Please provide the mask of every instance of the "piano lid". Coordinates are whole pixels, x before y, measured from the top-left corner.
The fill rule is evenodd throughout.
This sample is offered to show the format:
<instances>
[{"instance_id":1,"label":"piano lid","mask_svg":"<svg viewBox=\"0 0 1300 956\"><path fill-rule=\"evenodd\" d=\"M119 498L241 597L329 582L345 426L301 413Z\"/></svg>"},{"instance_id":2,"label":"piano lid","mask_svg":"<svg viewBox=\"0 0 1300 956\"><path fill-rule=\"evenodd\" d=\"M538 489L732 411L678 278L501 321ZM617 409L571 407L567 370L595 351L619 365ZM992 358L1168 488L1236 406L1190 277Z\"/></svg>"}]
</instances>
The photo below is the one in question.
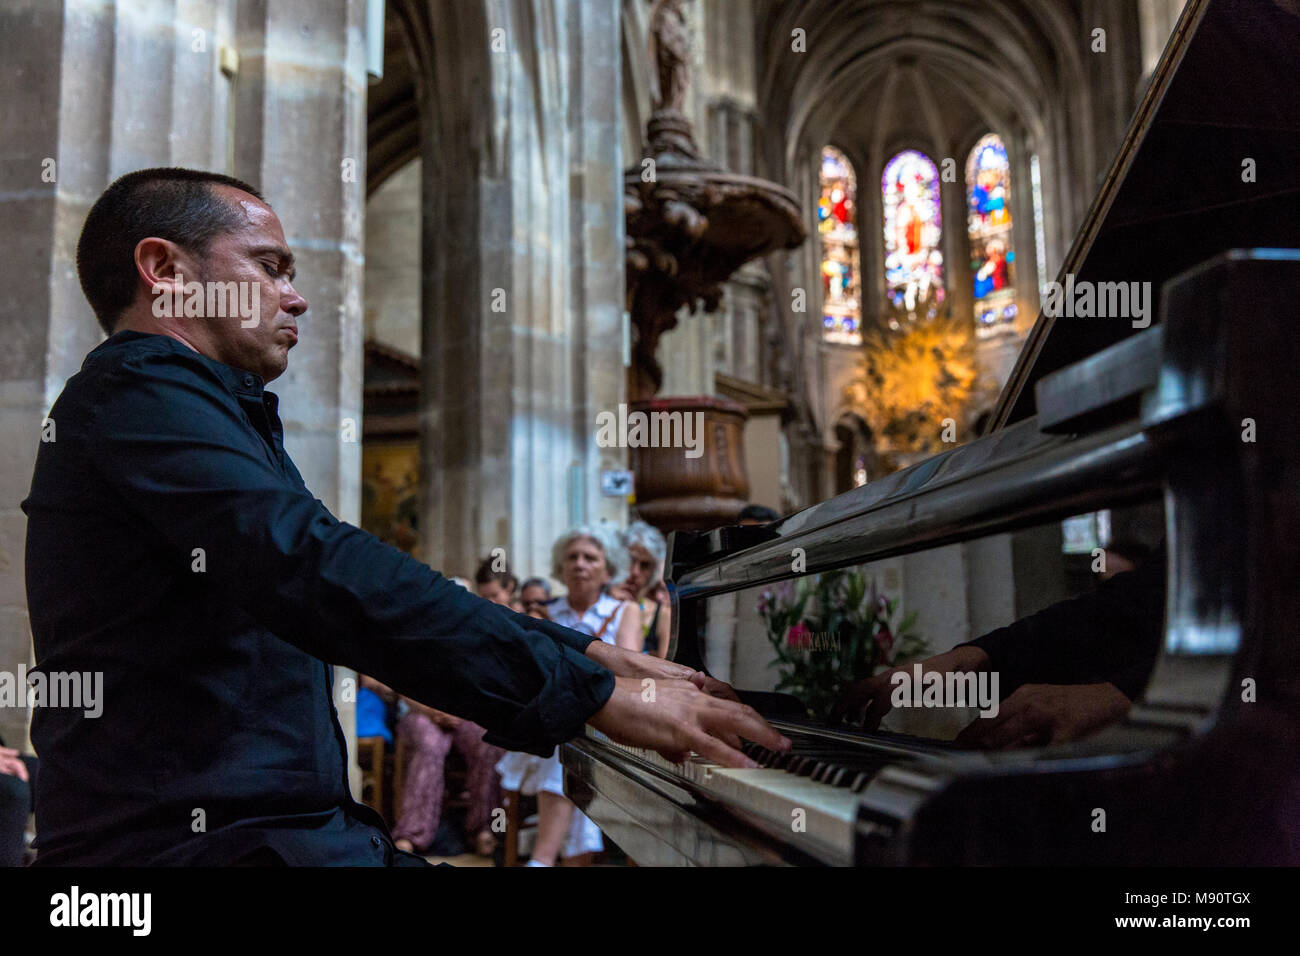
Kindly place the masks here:
<instances>
[{"instance_id":1,"label":"piano lid","mask_svg":"<svg viewBox=\"0 0 1300 956\"><path fill-rule=\"evenodd\" d=\"M1069 252L1057 281L1072 274L1077 282L1151 282L1150 318L1159 322L1162 283L1228 247L1300 247L1300 85L1295 82L1300 61L1300 0L1189 0L1110 170ZM1138 332L1129 318L1054 318L1040 313L989 420L988 432L1036 414L1034 386L1038 379ZM1243 181L1243 162L1254 160L1254 181Z\"/></svg>"}]
</instances>

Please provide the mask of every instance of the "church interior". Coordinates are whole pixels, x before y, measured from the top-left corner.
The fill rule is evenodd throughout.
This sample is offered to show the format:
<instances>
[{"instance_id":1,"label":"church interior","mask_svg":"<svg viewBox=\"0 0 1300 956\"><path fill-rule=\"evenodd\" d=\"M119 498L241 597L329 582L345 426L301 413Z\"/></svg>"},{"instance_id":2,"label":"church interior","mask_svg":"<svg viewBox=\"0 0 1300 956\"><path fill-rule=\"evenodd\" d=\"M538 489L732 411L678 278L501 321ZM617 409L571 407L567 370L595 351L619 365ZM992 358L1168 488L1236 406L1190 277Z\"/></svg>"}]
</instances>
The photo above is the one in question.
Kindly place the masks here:
<instances>
[{"instance_id":1,"label":"church interior","mask_svg":"<svg viewBox=\"0 0 1300 956\"><path fill-rule=\"evenodd\" d=\"M930 711L920 679L881 724L879 746L829 758L825 736L851 683L992 644L1068 605L1074 622L1115 573L1170 570L1125 605L1135 646L1152 639L1146 670L1081 668L1079 683L1125 691L1118 713L1023 746L1079 738L1078 760L1118 753L1120 727L1145 720L1142 741L1226 725L1217 703L1273 660L1296 752L1296 668L1249 635L1296 600L1282 583L1223 584L1201 565L1230 520L1196 522L1215 495L1177 462L1197 441L1170 408L1195 399L1193 350L1209 326L1174 323L1203 281L1188 271L1229 248L1284 247L1295 229L1225 186L1223 241L1207 237L1210 185L1184 151L1222 142L1230 176L1258 154L1261 195L1293 212L1297 175L1267 164L1297 159L1296 90L1279 91L1270 116L1200 118L1184 109L1190 83L1242 93L1207 57L1244 55L1279 88L1294 83L1269 22L1300 34L1300 11L1291 0L1260 0L1256 33L1228 36L1235 0L27 0L0 11L0 61L22 89L0 112L4 140L4 394L0 422L13 450L0 470L0 669L34 665L24 586L23 512L43 415L102 334L78 288L73 249L91 202L122 173L170 165L223 172L257 184L281 218L311 309L278 393L288 447L312 492L334 513L487 598L580 628L590 619L559 596L585 587L566 570L576 541L604 553L607 578L592 607L613 593L637 620L636 645L731 683L814 758L758 796L740 771L709 770L723 801L756 801L735 830L701 823L660 787L633 798L626 780L683 773L658 757L582 737L546 765L480 746L463 721L350 670L335 704L351 757L351 787L414 853L460 865L515 866L546 855L559 864L617 866L1086 861L1093 846L1053 815L1069 798L1042 796L997 756L951 756L998 695ZM1067 277L1133 292L1119 318L1051 318ZM1106 862L1183 860L1171 828L1104 852ZM988 823L955 833L992 804L1031 806L1040 841ZM1294 512L1294 491L1263 501L1242 490L1241 528ZM29 706L0 707L0 741L31 757ZM1296 449L1262 439L1258 474L1281 483ZM909 768L959 758L962 776L879 775L905 749ZM1269 358L1225 332L1224 356L1240 346L1244 382ZM1296 283L1286 257L1257 265L1274 289ZM1262 859L1300 863L1294 827ZM789 806L820 801L815 785L832 792L790 836ZM1226 843L1216 861L1257 862L1258 846ZM1268 567L1253 531L1243 539L1241 566ZM1001 679L1035 687L1051 681L1004 664ZM1246 752L1208 743L1206 760L1247 761ZM1222 290L1257 275L1223 263ZM753 746L751 755L773 775L784 759ZM1282 397L1250 418L1284 422ZM1243 294L1268 316L1273 302L1251 285ZM1270 579L1296 564L1294 541ZM562 834L547 826L565 800ZM140 96L142 75L165 80Z\"/></svg>"}]
</instances>

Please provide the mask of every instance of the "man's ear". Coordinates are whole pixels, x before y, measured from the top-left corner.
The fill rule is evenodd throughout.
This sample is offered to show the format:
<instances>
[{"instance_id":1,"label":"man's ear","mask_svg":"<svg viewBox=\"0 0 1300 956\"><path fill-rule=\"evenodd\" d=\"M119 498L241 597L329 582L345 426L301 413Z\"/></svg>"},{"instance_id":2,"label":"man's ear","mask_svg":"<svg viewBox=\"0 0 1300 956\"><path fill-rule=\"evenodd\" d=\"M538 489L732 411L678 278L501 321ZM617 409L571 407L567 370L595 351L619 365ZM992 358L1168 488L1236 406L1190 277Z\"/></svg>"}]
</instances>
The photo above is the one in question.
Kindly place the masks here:
<instances>
[{"instance_id":1,"label":"man's ear","mask_svg":"<svg viewBox=\"0 0 1300 956\"><path fill-rule=\"evenodd\" d=\"M147 237L137 243L134 253L134 263L139 277L150 297L171 291L178 285L182 287L185 282L197 280L197 274L186 275L189 258L179 246L171 241L155 237Z\"/></svg>"}]
</instances>

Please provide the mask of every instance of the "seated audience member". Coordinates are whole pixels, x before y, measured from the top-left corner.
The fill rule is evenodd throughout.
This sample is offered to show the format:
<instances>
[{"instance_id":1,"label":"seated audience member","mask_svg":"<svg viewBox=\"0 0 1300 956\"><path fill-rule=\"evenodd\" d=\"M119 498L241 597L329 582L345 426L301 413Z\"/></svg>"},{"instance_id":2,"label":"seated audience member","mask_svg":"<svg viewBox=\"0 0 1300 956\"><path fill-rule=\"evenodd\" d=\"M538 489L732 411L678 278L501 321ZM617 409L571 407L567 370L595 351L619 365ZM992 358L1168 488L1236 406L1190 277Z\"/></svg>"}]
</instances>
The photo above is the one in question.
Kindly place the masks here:
<instances>
[{"instance_id":1,"label":"seated audience member","mask_svg":"<svg viewBox=\"0 0 1300 956\"><path fill-rule=\"evenodd\" d=\"M25 833L29 816L34 810L33 802L35 790L32 775L36 772L37 762L36 757L25 757L16 750L5 747L0 738L0 867L17 867L23 865L25 852Z\"/></svg>"},{"instance_id":2,"label":"seated audience member","mask_svg":"<svg viewBox=\"0 0 1300 956\"><path fill-rule=\"evenodd\" d=\"M747 504L738 515L737 521L738 525L753 525L770 523L779 519L779 514L774 510L765 506L754 504Z\"/></svg>"},{"instance_id":3,"label":"seated audience member","mask_svg":"<svg viewBox=\"0 0 1300 956\"><path fill-rule=\"evenodd\" d=\"M643 622L643 652L667 658L671 634L671 601L663 575L667 547L665 538L657 529L641 520L627 527L622 539L629 556L629 568L623 580L609 589L609 594L636 602Z\"/></svg>"},{"instance_id":4,"label":"seated audience member","mask_svg":"<svg viewBox=\"0 0 1300 956\"><path fill-rule=\"evenodd\" d=\"M404 739L408 756L404 779L401 817L392 831L396 848L407 851L427 850L436 835L441 818L445 787L445 761L453 746L463 755L467 766L467 786L470 801L465 823L466 834L473 840L478 855L490 856L495 848L495 838L490 827L492 810L500 805L500 786L494 766L504 751L482 740L485 730L478 725L406 698L401 698L406 711L398 722L398 736ZM511 575L506 571L500 578L492 570L490 559L481 565L475 578L480 582L479 595L500 604L508 603L509 592L504 586ZM468 582L461 578L452 579L468 588Z\"/></svg>"},{"instance_id":5,"label":"seated audience member","mask_svg":"<svg viewBox=\"0 0 1300 956\"><path fill-rule=\"evenodd\" d=\"M577 527L558 538L553 549L552 575L564 583L568 594L547 604L547 614L552 621L597 637L608 643L639 651L644 644L639 611L634 603L603 593L608 583L621 575L627 559L616 530L603 525ZM508 753L498 764L503 789L537 795L539 810L538 833L529 866L553 866L561 855L568 858L604 849L600 830L564 797L562 769L557 748L547 759L524 753Z\"/></svg>"},{"instance_id":6,"label":"seated audience member","mask_svg":"<svg viewBox=\"0 0 1300 956\"><path fill-rule=\"evenodd\" d=\"M544 578L533 577L526 580L520 590L520 601L523 613L538 619L547 619L546 605L551 599L550 586Z\"/></svg>"},{"instance_id":7,"label":"seated audience member","mask_svg":"<svg viewBox=\"0 0 1300 956\"><path fill-rule=\"evenodd\" d=\"M494 565L497 559L488 558L481 563L475 574L475 582L478 595L500 605L509 607L513 601L517 580L507 567L501 570L495 570Z\"/></svg>"}]
</instances>

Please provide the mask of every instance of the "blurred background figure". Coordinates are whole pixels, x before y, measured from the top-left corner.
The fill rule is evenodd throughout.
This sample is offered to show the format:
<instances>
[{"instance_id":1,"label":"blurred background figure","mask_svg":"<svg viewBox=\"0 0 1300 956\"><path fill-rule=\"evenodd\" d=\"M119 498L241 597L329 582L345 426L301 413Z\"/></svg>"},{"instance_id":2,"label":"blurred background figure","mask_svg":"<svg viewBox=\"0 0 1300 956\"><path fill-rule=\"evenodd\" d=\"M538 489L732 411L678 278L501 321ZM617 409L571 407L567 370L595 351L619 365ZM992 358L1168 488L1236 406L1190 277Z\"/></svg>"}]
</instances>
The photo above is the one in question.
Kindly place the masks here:
<instances>
[{"instance_id":1,"label":"blurred background figure","mask_svg":"<svg viewBox=\"0 0 1300 956\"><path fill-rule=\"evenodd\" d=\"M34 812L35 776L38 764L37 758L22 755L17 750L6 747L0 738L0 867L17 867L23 865L26 854L25 834L30 814Z\"/></svg>"},{"instance_id":2,"label":"blurred background figure","mask_svg":"<svg viewBox=\"0 0 1300 956\"><path fill-rule=\"evenodd\" d=\"M779 519L780 515L774 510L765 506L754 504L749 504L739 512L737 524L742 525L753 525L770 523Z\"/></svg>"},{"instance_id":3,"label":"blurred background figure","mask_svg":"<svg viewBox=\"0 0 1300 956\"><path fill-rule=\"evenodd\" d=\"M644 643L640 612L636 603L603 592L609 583L623 575L628 557L618 534L610 524L576 527L558 538L552 552L552 576L563 582L568 594L551 601L545 608L549 619L612 644L639 651ZM562 855L565 859L603 850L603 841L599 829L564 797L562 769L557 748L547 759L524 753L508 752L497 765L503 789L537 796L539 821L537 838L529 866L553 866Z\"/></svg>"},{"instance_id":4,"label":"blurred background figure","mask_svg":"<svg viewBox=\"0 0 1300 956\"><path fill-rule=\"evenodd\" d=\"M549 583L542 577L533 577L526 580L520 590L520 601L523 613L538 619L548 619L546 608L547 603L551 600L551 593Z\"/></svg>"},{"instance_id":5,"label":"blurred background figure","mask_svg":"<svg viewBox=\"0 0 1300 956\"><path fill-rule=\"evenodd\" d=\"M405 712L398 722L398 731L410 755L404 779L402 813L393 832L396 847L410 852L427 850L433 842L441 822L445 788L445 762L452 747L462 754L467 767L466 788L470 799L464 829L478 855L491 856L495 848L495 837L490 828L492 810L500 805L500 784L495 765L505 751L482 740L486 730L474 723L407 698L403 698ZM507 569L493 570L493 557L482 561L475 575L478 596L509 607L517 579ZM469 584L462 578L453 578L459 583Z\"/></svg>"},{"instance_id":6,"label":"blurred background figure","mask_svg":"<svg viewBox=\"0 0 1300 956\"><path fill-rule=\"evenodd\" d=\"M667 545L663 533L641 520L630 525L623 534L622 540L629 557L628 571L621 581L610 588L610 594L621 599L635 602L641 615L643 636L643 651L663 658L667 657L671 635L671 600L667 586L663 579Z\"/></svg>"},{"instance_id":7,"label":"blurred background figure","mask_svg":"<svg viewBox=\"0 0 1300 956\"><path fill-rule=\"evenodd\" d=\"M511 572L508 566L503 564L499 571L494 568L500 559L490 557L483 560L475 574L476 589L479 596L498 604L509 607L513 602L517 579Z\"/></svg>"}]
</instances>

